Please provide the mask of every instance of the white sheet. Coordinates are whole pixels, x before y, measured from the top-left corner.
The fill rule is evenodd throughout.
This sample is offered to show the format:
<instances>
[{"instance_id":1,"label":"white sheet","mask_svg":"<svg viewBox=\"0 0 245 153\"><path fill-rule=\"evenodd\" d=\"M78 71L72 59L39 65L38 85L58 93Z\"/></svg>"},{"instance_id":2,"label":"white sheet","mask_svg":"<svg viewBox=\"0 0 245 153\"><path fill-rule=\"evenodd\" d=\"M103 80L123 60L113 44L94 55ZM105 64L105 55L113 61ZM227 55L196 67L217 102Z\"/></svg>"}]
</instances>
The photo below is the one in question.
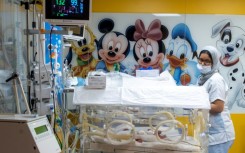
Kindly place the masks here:
<instances>
[{"instance_id":1,"label":"white sheet","mask_svg":"<svg viewBox=\"0 0 245 153\"><path fill-rule=\"evenodd\" d=\"M210 109L210 105L208 95L205 88L196 86L176 86L173 82L172 78L169 77L169 74L166 73L166 75L154 78L139 78L126 76L123 76L123 87L113 87L111 86L104 89L88 89L85 87L75 87L73 99L73 103L77 105L84 105L88 104L97 105L111 105L109 104L118 105L155 106L158 107L170 107L187 108Z\"/></svg>"}]
</instances>

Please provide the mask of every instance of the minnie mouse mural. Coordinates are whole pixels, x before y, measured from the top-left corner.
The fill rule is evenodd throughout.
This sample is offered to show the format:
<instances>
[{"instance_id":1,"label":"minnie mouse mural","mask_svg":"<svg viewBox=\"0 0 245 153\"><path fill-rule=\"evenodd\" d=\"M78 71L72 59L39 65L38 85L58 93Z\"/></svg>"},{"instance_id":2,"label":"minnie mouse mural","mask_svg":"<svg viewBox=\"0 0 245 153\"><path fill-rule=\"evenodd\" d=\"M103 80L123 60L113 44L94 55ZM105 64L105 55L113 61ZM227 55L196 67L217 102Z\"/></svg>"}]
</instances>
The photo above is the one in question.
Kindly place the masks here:
<instances>
[{"instance_id":1,"label":"minnie mouse mural","mask_svg":"<svg viewBox=\"0 0 245 153\"><path fill-rule=\"evenodd\" d=\"M135 65L135 69L149 69L147 68L159 69L161 73L162 72L163 66L162 62L164 58L165 52L165 46L163 42L161 41L164 39L168 36L168 30L165 26L161 24L160 20L156 19L151 22L147 30L145 28L144 24L142 20L138 19L137 21L136 19L135 25L132 25L127 28L126 33L126 37L131 41L136 41L136 42L133 48L133 52L134 58L137 62L139 65Z\"/></svg>"}]
</instances>

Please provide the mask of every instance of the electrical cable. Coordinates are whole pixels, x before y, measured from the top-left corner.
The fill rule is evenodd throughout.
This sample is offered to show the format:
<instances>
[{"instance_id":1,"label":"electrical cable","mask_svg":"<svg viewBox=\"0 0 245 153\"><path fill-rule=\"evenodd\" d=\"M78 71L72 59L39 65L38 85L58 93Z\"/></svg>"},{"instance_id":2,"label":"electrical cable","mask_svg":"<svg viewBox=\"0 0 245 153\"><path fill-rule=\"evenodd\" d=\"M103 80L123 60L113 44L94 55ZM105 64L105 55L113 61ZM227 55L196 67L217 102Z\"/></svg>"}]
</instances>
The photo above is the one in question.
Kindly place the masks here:
<instances>
[{"instance_id":1,"label":"electrical cable","mask_svg":"<svg viewBox=\"0 0 245 153\"><path fill-rule=\"evenodd\" d=\"M50 37L50 41L49 39L50 43L49 41L49 48L48 46L49 49L49 54L51 59L52 55L51 57L52 53L52 34L54 26L52 25L51 24ZM54 75L53 70L52 58L51 60L50 58L50 63L52 75ZM53 80L52 79L52 81L53 81ZM53 85L53 84L52 83L52 85Z\"/></svg>"},{"instance_id":2,"label":"electrical cable","mask_svg":"<svg viewBox=\"0 0 245 153\"><path fill-rule=\"evenodd\" d=\"M61 141L58 136L57 134L56 127L57 122L56 117L57 119L56 109L58 109L58 103L56 106L55 91L54 93L55 83L55 75L53 70L53 66L52 59L50 59L51 71L51 75L52 73L51 78L52 76L51 80L52 82L51 87L52 89L51 94L51 98L53 102L54 118L54 125L53 129L55 134L57 138L57 140L58 138L60 143ZM51 49L52 51L52 34L54 26L52 25L51 24L50 37L49 52L50 58L52 57L51 54L52 54Z\"/></svg>"}]
</instances>

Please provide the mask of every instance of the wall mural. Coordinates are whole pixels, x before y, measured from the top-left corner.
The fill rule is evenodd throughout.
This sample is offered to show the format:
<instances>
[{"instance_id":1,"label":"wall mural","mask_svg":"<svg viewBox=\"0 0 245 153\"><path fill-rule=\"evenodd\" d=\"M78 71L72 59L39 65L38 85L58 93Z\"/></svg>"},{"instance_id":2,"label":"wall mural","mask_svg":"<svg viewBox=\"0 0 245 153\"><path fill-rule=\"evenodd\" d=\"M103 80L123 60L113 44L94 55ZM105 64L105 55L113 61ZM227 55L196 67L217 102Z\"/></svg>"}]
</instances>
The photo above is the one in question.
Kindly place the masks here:
<instances>
[{"instance_id":1,"label":"wall mural","mask_svg":"<svg viewBox=\"0 0 245 153\"><path fill-rule=\"evenodd\" d=\"M167 61L165 68L169 70L170 73L173 77L176 82L177 85L191 85L189 84L195 85L197 81L197 78L200 74L196 67L197 63L194 59L194 57L196 61L197 55L197 46L195 42L192 38L191 33L187 25L183 23L179 23L172 29L171 38L172 38L169 42L166 57L169 61L168 63Z\"/></svg>"},{"instance_id":2,"label":"wall mural","mask_svg":"<svg viewBox=\"0 0 245 153\"><path fill-rule=\"evenodd\" d=\"M220 51L221 55L220 62L220 72L224 77L229 85L228 100L227 107L233 112L245 112L245 77L244 73L245 63L245 31L242 29L245 28L245 23L240 21L245 18L242 16L223 16L201 15L180 15L177 17L158 17L151 14L131 14L117 13L113 14L109 13L94 13L92 22L89 26L96 38L96 48L90 53L95 61L93 64L94 70L102 69L107 72L116 70L133 75L136 69L158 69L161 71L168 70L172 75L175 80L177 85L195 85L200 72L196 69L197 60L197 56L203 46L210 45L216 46ZM77 76L84 77L87 75L77 73ZM79 52L74 46L72 51ZM79 62L73 62L73 65L79 65ZM236 25L237 21L241 26ZM78 53L77 57L81 56ZM125 18L128 20L121 20Z\"/></svg>"},{"instance_id":3,"label":"wall mural","mask_svg":"<svg viewBox=\"0 0 245 153\"><path fill-rule=\"evenodd\" d=\"M242 60L241 58L245 51L245 31L240 27L233 25L232 24L231 20L227 19L217 23L217 24L212 27L212 38L217 37L219 38L216 43L216 45L221 54L220 63L220 72L225 79L228 84L229 88L228 97L228 108L231 109L235 102L239 107L245 107L245 74L244 76L245 71L244 66L245 66L244 57Z\"/></svg>"},{"instance_id":4,"label":"wall mural","mask_svg":"<svg viewBox=\"0 0 245 153\"><path fill-rule=\"evenodd\" d=\"M72 50L75 52L76 56L76 66L72 67L73 74L74 76L78 76L86 79L88 72L93 71L96 69L96 64L97 66L98 61L92 54L95 50L95 43L96 37L93 33L91 29L87 26L85 28L86 32L87 31L90 38L90 39L83 38L85 39L75 42L76 41L71 41L71 46L69 49L68 53L65 58L67 60L67 64L69 65L71 61L72 55Z\"/></svg>"},{"instance_id":5,"label":"wall mural","mask_svg":"<svg viewBox=\"0 0 245 153\"><path fill-rule=\"evenodd\" d=\"M116 31L112 31L114 27L114 21L110 19L106 18L100 21L98 25L98 28L101 33L103 33L103 35L99 40L97 44L98 58L100 60L96 66L96 70L101 69L105 71L106 72L108 72L116 70L122 72L126 72L125 70L125 66L121 63L127 56L130 50L130 46L129 41L123 33Z\"/></svg>"},{"instance_id":6,"label":"wall mural","mask_svg":"<svg viewBox=\"0 0 245 153\"><path fill-rule=\"evenodd\" d=\"M159 69L159 73L163 71L163 63L162 63L165 56L166 49L164 44L162 40L166 38L168 35L168 29L163 25L161 25L161 21L158 19L153 20L150 24L147 30L142 20L138 19L137 21L136 19L135 25L133 25L129 26L126 30L126 34L127 38L131 41L134 41L135 43L132 50L134 58L137 63L134 68L134 72L137 69L148 69L150 68L155 69Z\"/></svg>"}]
</instances>

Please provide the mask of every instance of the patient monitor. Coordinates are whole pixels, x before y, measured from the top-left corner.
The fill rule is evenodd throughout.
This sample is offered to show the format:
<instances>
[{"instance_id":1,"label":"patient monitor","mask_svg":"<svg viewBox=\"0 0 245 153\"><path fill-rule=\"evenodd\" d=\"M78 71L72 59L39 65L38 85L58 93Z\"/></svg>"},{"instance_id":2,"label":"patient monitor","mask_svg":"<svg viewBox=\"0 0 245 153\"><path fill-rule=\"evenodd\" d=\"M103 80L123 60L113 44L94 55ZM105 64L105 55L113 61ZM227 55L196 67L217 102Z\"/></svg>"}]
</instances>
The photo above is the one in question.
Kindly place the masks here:
<instances>
[{"instance_id":1,"label":"patient monitor","mask_svg":"<svg viewBox=\"0 0 245 153\"><path fill-rule=\"evenodd\" d=\"M1 152L10 153L57 153L61 152L60 148L52 130L52 129L46 117L45 116L39 117L34 116L12 115L0 115L0 146Z\"/></svg>"}]
</instances>

